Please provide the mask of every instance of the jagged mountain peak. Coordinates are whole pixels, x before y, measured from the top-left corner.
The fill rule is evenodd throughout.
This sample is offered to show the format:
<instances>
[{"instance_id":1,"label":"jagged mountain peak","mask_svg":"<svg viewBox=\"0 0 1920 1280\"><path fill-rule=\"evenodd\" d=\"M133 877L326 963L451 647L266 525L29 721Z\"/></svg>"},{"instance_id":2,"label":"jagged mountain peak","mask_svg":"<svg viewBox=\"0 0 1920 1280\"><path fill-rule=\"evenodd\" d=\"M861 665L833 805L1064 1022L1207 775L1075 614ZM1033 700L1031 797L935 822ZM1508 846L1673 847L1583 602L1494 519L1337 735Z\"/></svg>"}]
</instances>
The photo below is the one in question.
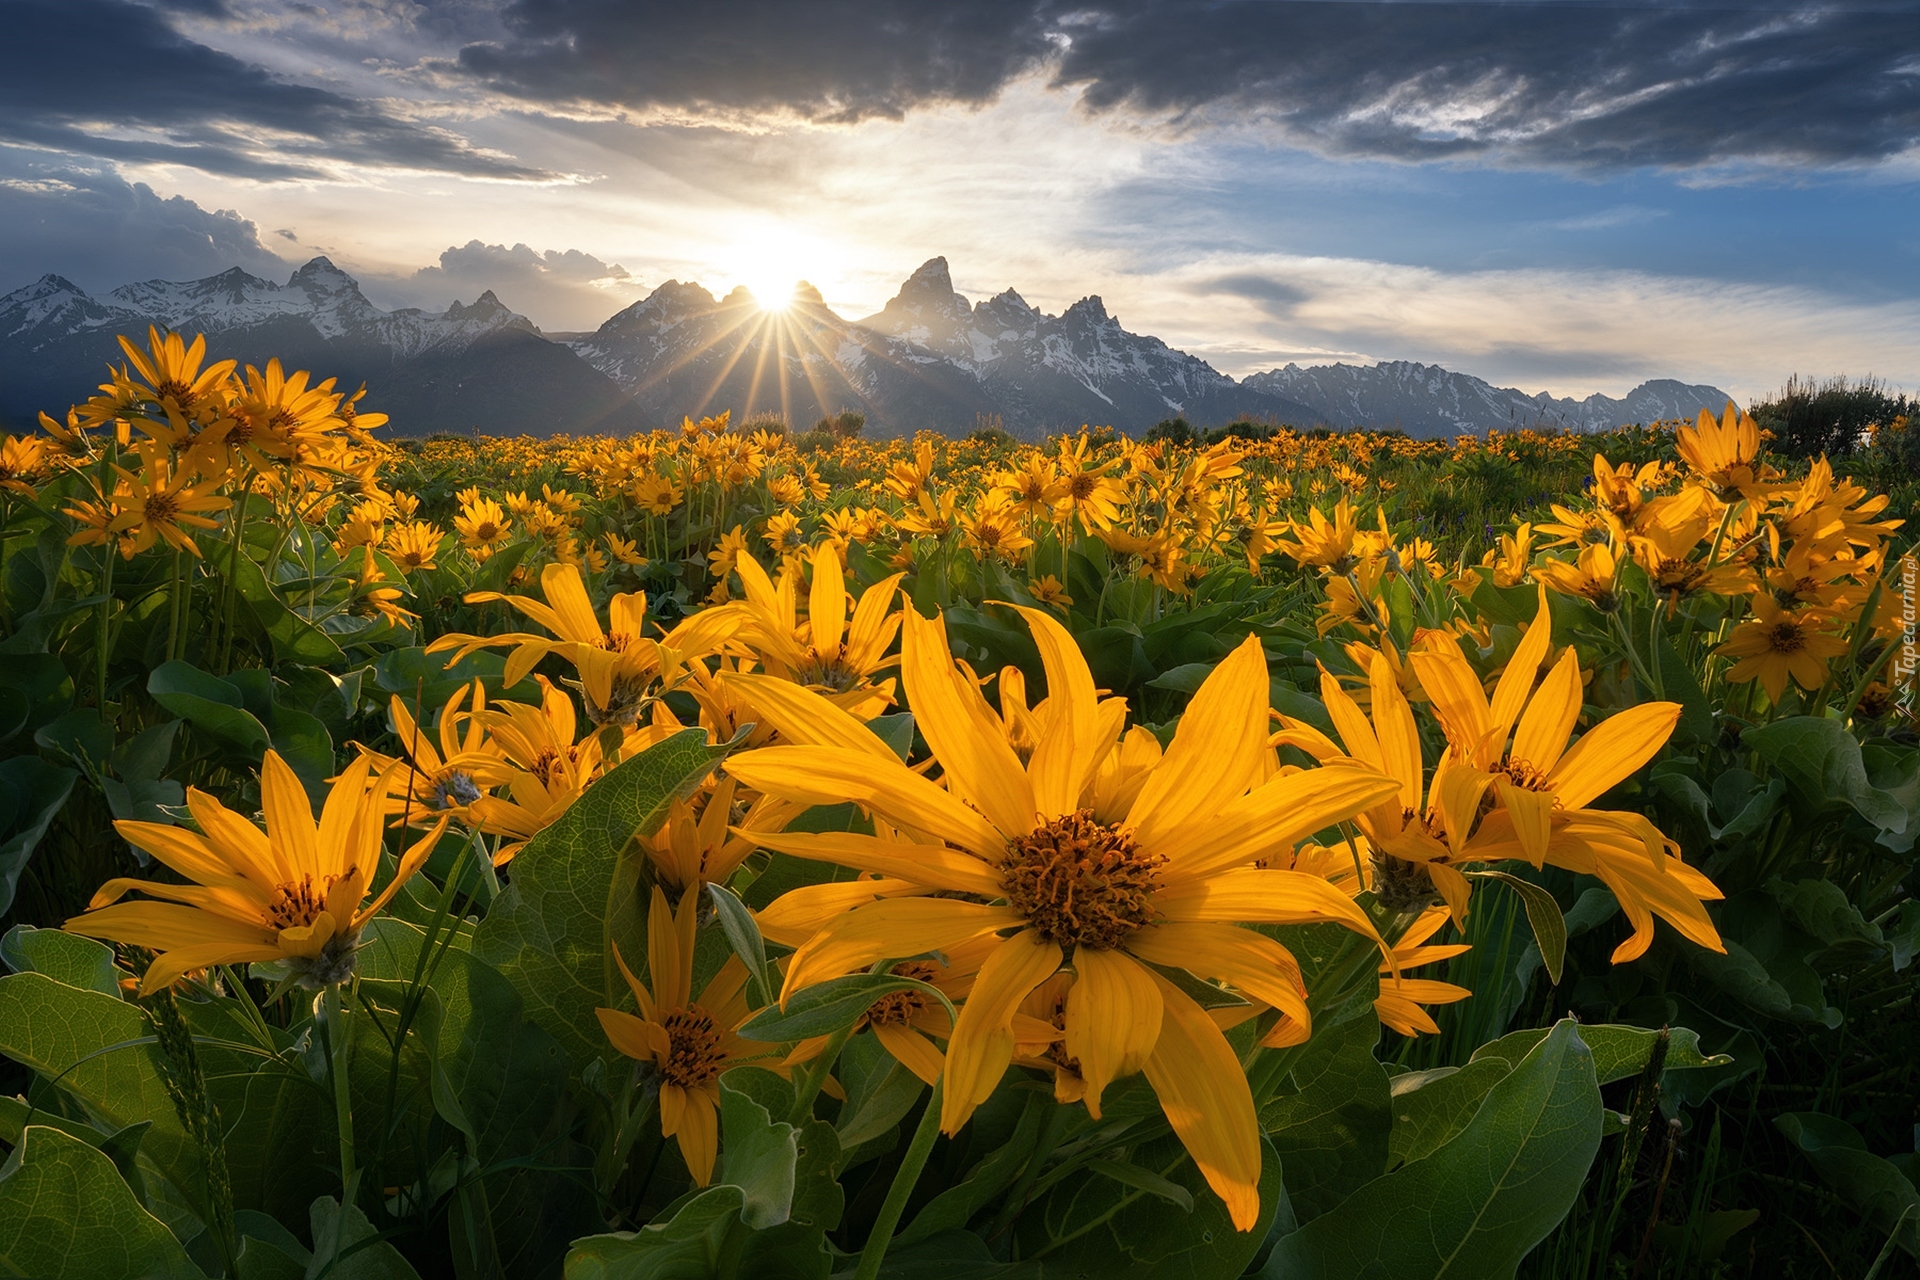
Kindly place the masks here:
<instances>
[{"instance_id":1,"label":"jagged mountain peak","mask_svg":"<svg viewBox=\"0 0 1920 1280\"><path fill-rule=\"evenodd\" d=\"M350 275L338 267L325 255L317 255L295 271L289 281L289 287L299 287L330 292L359 291L358 282Z\"/></svg>"}]
</instances>

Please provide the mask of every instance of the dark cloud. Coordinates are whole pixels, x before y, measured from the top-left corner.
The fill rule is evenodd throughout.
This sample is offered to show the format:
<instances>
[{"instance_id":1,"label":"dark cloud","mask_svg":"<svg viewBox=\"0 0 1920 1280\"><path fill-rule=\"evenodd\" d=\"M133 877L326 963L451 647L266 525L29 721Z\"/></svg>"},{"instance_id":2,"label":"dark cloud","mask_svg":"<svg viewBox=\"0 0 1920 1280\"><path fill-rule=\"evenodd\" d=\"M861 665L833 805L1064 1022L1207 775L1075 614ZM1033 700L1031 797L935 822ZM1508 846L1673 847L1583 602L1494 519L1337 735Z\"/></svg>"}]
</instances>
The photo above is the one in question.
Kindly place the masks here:
<instances>
[{"instance_id":1,"label":"dark cloud","mask_svg":"<svg viewBox=\"0 0 1920 1280\"><path fill-rule=\"evenodd\" d=\"M538 102L697 112L792 112L822 121L898 115L925 102L987 102L1014 77L1048 67L1056 85L1082 87L1089 109L1195 122L1264 121L1288 140L1331 154L1417 160L1476 157L1555 166L1689 166L1752 159L1839 163L1880 160L1920 141L1920 75L1915 62L1915 3L1726 9L1562 3L1273 3L1266 0L1168 0L1082 5L1069 0L800 4L771 0L669 5L618 0L513 0L504 13L510 39L466 45L456 65L500 91Z\"/></svg>"},{"instance_id":2,"label":"dark cloud","mask_svg":"<svg viewBox=\"0 0 1920 1280\"><path fill-rule=\"evenodd\" d=\"M1332 153L1419 160L1483 154L1529 162L1598 166L1695 165L1759 157L1831 163L1883 159L1920 141L1920 75L1915 74L1916 5L1754 10L1567 4L1243 3L1130 5L1066 21L1070 42L1055 81L1084 85L1089 107L1154 113L1254 111L1298 140Z\"/></svg>"},{"instance_id":3,"label":"dark cloud","mask_svg":"<svg viewBox=\"0 0 1920 1280\"><path fill-rule=\"evenodd\" d=\"M1289 316L1297 305L1313 296L1310 291L1266 276L1248 273L1235 273L1200 282L1195 291L1205 294L1223 294L1243 298L1256 303L1270 315Z\"/></svg>"},{"instance_id":4,"label":"dark cloud","mask_svg":"<svg viewBox=\"0 0 1920 1280\"><path fill-rule=\"evenodd\" d=\"M263 69L181 36L156 9L117 0L11 0L5 5L6 73L0 77L0 141L119 161L181 164L209 172L268 180L317 176L329 161L453 172L476 177L531 180L547 174L482 152L450 132L397 118L373 104L276 78Z\"/></svg>"},{"instance_id":5,"label":"dark cloud","mask_svg":"<svg viewBox=\"0 0 1920 1280\"><path fill-rule=\"evenodd\" d=\"M129 184L116 176L69 169L33 169L14 164L0 178L0 293L21 286L50 271L64 275L90 290L106 290L139 278L195 279L240 266L258 275L278 277L292 267L262 244L255 224L228 210L212 212L181 196L163 199L145 184Z\"/></svg>"},{"instance_id":6,"label":"dark cloud","mask_svg":"<svg viewBox=\"0 0 1920 1280\"><path fill-rule=\"evenodd\" d=\"M504 302L549 329L572 330L593 329L638 294L638 283L625 268L575 249L537 251L522 242L510 247L473 240L442 252L437 266L422 268L395 289L418 304L436 308L455 298L467 299L492 289Z\"/></svg>"},{"instance_id":7,"label":"dark cloud","mask_svg":"<svg viewBox=\"0 0 1920 1280\"><path fill-rule=\"evenodd\" d=\"M635 3L628 0L515 0L504 12L512 40L470 44L459 52L458 67L505 92L539 101L596 103L642 109L794 112L817 121L842 121L897 116L927 101L984 102L1010 79L1037 64L1051 49L1046 16L1028 0L972 0L959 5L910 0L795 2L791 0L733 0L717 3Z\"/></svg>"}]
</instances>

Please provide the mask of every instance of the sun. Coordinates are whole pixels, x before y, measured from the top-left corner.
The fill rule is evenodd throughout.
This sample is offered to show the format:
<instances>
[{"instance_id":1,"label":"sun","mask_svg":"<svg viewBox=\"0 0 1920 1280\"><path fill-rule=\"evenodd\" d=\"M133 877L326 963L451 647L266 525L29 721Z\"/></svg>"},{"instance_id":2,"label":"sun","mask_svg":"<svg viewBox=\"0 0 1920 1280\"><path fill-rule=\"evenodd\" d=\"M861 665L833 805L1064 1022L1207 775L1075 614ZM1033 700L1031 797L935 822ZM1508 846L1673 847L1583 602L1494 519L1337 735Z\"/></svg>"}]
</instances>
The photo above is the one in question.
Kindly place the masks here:
<instances>
[{"instance_id":1,"label":"sun","mask_svg":"<svg viewBox=\"0 0 1920 1280\"><path fill-rule=\"evenodd\" d=\"M776 313L790 308L802 278L814 279L807 270L819 271L833 255L829 247L812 236L780 224L759 223L739 229L724 253L716 256L729 288L743 286L749 290L762 310Z\"/></svg>"}]
</instances>

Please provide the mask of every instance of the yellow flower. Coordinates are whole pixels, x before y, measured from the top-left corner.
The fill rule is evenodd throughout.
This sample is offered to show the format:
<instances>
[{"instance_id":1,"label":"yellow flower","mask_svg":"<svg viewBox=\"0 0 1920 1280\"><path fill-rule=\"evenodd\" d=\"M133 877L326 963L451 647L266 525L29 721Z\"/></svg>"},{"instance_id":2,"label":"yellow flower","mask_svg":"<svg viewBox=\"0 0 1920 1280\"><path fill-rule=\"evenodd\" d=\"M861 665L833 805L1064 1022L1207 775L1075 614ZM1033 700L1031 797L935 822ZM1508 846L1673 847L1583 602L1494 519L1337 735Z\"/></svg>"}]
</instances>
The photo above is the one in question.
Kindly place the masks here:
<instances>
[{"instance_id":1,"label":"yellow flower","mask_svg":"<svg viewBox=\"0 0 1920 1280\"><path fill-rule=\"evenodd\" d=\"M622 564L637 567L644 567L649 563L648 558L640 555L635 541L624 538L609 530L603 536L608 548L615 560Z\"/></svg>"},{"instance_id":2,"label":"yellow flower","mask_svg":"<svg viewBox=\"0 0 1920 1280\"><path fill-rule=\"evenodd\" d=\"M1336 502L1331 521L1317 508L1310 509L1308 523L1291 521L1292 539L1277 540L1273 546L1303 566L1322 566L1337 575L1346 573L1354 564L1354 544L1358 531L1357 516L1344 496Z\"/></svg>"},{"instance_id":3,"label":"yellow flower","mask_svg":"<svg viewBox=\"0 0 1920 1280\"><path fill-rule=\"evenodd\" d=\"M416 521L400 525L392 531L385 544L385 552L404 572L435 570L437 555L445 536L439 528L426 521Z\"/></svg>"},{"instance_id":4,"label":"yellow flower","mask_svg":"<svg viewBox=\"0 0 1920 1280\"><path fill-rule=\"evenodd\" d=\"M1025 534L1013 509L1004 498L997 498L991 493L982 498L973 511L960 517L960 524L966 545L982 558L996 558L1011 563L1033 544L1033 539Z\"/></svg>"},{"instance_id":5,"label":"yellow flower","mask_svg":"<svg viewBox=\"0 0 1920 1280\"><path fill-rule=\"evenodd\" d=\"M416 824L435 820L436 814L465 818L468 807L491 789L509 780L500 749L487 740L485 685L478 679L456 691L438 714L438 747L423 733L399 694L390 699L391 726L404 754L397 759L362 749L378 766L389 781L390 794L385 810L390 815L411 817ZM470 710L462 710L470 694L474 702Z\"/></svg>"},{"instance_id":6,"label":"yellow flower","mask_svg":"<svg viewBox=\"0 0 1920 1280\"><path fill-rule=\"evenodd\" d=\"M494 854L495 865L506 864L532 836L561 816L595 778L603 762L603 749L597 732L576 743L577 724L573 699L540 675L541 702L538 707L508 702L478 712L478 719L484 724L490 745L504 757L506 798L480 794L468 804L468 817L485 833L510 837Z\"/></svg>"},{"instance_id":7,"label":"yellow flower","mask_svg":"<svg viewBox=\"0 0 1920 1280\"><path fill-rule=\"evenodd\" d=\"M790 743L735 756L728 771L763 792L810 805L854 801L904 834L905 843L852 834L762 834L766 848L872 871L949 896L872 900L832 920L791 958L784 994L886 959L944 949L1006 931L986 958L950 1041L941 1124L954 1134L993 1091L1015 1052L1013 1016L1028 994L1068 963L1077 974L1065 1017L1065 1050L1081 1064L1089 1110L1098 1116L1103 1089L1116 1078L1145 1070L1173 1126L1242 1231L1257 1220L1260 1159L1252 1098L1236 1056L1207 1012L1150 966L1169 965L1231 984L1305 1025L1309 1016L1285 948L1239 924L1335 921L1378 940L1364 911L1316 876L1252 868L1252 860L1355 813L1396 788L1393 780L1352 768L1274 776L1266 742L1267 672L1259 640L1251 636L1210 675L1124 812L1088 805L1097 773L1118 740L1125 703L1099 700L1085 661L1068 632L1042 611L1023 609L1043 658L1049 693L1040 743L1024 767L974 683L951 659L943 622L905 611L902 671L916 720L944 774L944 788L909 768L869 729L813 693L759 703Z\"/></svg>"},{"instance_id":8,"label":"yellow flower","mask_svg":"<svg viewBox=\"0 0 1920 1280\"><path fill-rule=\"evenodd\" d=\"M1597 542L1584 545L1575 563L1558 560L1542 560L1534 569L1534 576L1556 591L1585 598L1603 612L1613 612L1619 605L1617 576L1619 564L1612 548L1605 543Z\"/></svg>"},{"instance_id":9,"label":"yellow flower","mask_svg":"<svg viewBox=\"0 0 1920 1280\"><path fill-rule=\"evenodd\" d=\"M729 957L695 1001L691 994L696 926L701 894L685 894L677 912L670 909L658 885L652 890L647 937L649 983L640 983L615 947L615 959L638 1004L639 1016L608 1008L596 1008L596 1014L612 1046L625 1056L653 1064L659 1071L658 1100L663 1137L675 1139L697 1186L709 1184L718 1150L719 1077L730 1065L767 1054L766 1046L741 1038L736 1030L749 1014L743 990L748 973L737 957Z\"/></svg>"},{"instance_id":10,"label":"yellow flower","mask_svg":"<svg viewBox=\"0 0 1920 1280\"><path fill-rule=\"evenodd\" d=\"M1729 401L1719 423L1705 408L1700 411L1696 426L1680 426L1676 433L1677 449L1694 473L1702 479L1725 501L1744 493L1754 493L1756 478L1754 464L1760 452L1759 429L1754 419Z\"/></svg>"},{"instance_id":11,"label":"yellow flower","mask_svg":"<svg viewBox=\"0 0 1920 1280\"><path fill-rule=\"evenodd\" d=\"M126 487L126 495L115 494L119 511L107 528L122 536L121 551L126 558L152 547L158 539L198 557L201 552L184 528L212 529L218 523L201 513L229 508L230 499L216 495L224 476L195 481L190 472L178 470L163 445L151 441L142 444L137 452L143 466L138 473L115 466Z\"/></svg>"},{"instance_id":12,"label":"yellow flower","mask_svg":"<svg viewBox=\"0 0 1920 1280\"><path fill-rule=\"evenodd\" d=\"M1055 575L1050 574L1028 582L1029 594L1038 602L1050 605L1069 606L1073 604L1073 599L1067 592L1065 587Z\"/></svg>"},{"instance_id":13,"label":"yellow flower","mask_svg":"<svg viewBox=\"0 0 1920 1280\"><path fill-rule=\"evenodd\" d=\"M277 753L268 749L259 777L266 832L205 793L189 787L186 802L199 830L147 822L116 821L118 834L191 883L173 884L118 877L97 891L87 912L66 922L67 931L147 948L158 953L140 983L142 994L163 988L187 972L221 964L286 960L297 980L315 989L351 978L361 928L424 863L444 829L444 818L402 855L396 873L373 903L362 904L379 864L386 785L364 757L348 766L331 786L317 825L302 784ZM119 903L119 899L134 889L164 901Z\"/></svg>"},{"instance_id":14,"label":"yellow flower","mask_svg":"<svg viewBox=\"0 0 1920 1280\"><path fill-rule=\"evenodd\" d=\"M454 519L454 525L467 549L483 559L505 540L511 529L511 521L498 502L476 496L463 503L462 512Z\"/></svg>"},{"instance_id":15,"label":"yellow flower","mask_svg":"<svg viewBox=\"0 0 1920 1280\"><path fill-rule=\"evenodd\" d=\"M226 385L237 365L233 359L218 361L201 369L206 351L205 335L197 335L190 346L179 333L169 331L164 336L150 325L148 349L144 351L123 335L117 339L131 364L133 373L145 381L129 387L136 399L156 403L172 415L203 425L216 419L225 411ZM141 426L160 426L142 418Z\"/></svg>"},{"instance_id":16,"label":"yellow flower","mask_svg":"<svg viewBox=\"0 0 1920 1280\"><path fill-rule=\"evenodd\" d=\"M9 435L0 438L0 488L19 493L30 499L37 495L33 482L47 470L46 441L33 437L16 437Z\"/></svg>"},{"instance_id":17,"label":"yellow flower","mask_svg":"<svg viewBox=\"0 0 1920 1280\"><path fill-rule=\"evenodd\" d=\"M1729 639L1714 652L1739 659L1727 673L1727 680L1737 684L1758 678L1771 703L1777 706L1790 676L1803 690L1817 690L1828 678L1830 661L1849 652L1848 640L1823 629L1831 620L1831 615L1819 609L1784 609L1771 595L1762 593L1752 598L1753 616L1737 625Z\"/></svg>"},{"instance_id":18,"label":"yellow flower","mask_svg":"<svg viewBox=\"0 0 1920 1280\"><path fill-rule=\"evenodd\" d=\"M880 713L891 701L891 685L876 687L873 676L891 663L885 655L900 627L900 613L892 609L902 574L891 575L866 590L848 615L848 593L839 554L826 543L812 551L812 577L805 625L798 618L797 582L784 574L778 587L749 553L741 552L736 565L746 596L738 607L744 620L734 638L753 651L767 671L806 686L819 688L831 695L854 695L835 700L864 719Z\"/></svg>"}]
</instances>

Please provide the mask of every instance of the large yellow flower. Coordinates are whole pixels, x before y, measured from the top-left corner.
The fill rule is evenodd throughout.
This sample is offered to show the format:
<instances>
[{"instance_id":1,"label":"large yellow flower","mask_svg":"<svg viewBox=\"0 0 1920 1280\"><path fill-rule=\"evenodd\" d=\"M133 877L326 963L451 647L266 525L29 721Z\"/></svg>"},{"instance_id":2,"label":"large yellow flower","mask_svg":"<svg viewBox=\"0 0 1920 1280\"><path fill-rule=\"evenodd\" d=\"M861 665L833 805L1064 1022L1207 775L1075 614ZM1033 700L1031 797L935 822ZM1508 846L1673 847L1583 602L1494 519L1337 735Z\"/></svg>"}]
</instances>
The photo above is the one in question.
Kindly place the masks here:
<instances>
[{"instance_id":1,"label":"large yellow flower","mask_svg":"<svg viewBox=\"0 0 1920 1280\"><path fill-rule=\"evenodd\" d=\"M448 666L482 647L514 646L502 677L508 686L518 682L550 653L563 657L579 671L588 716L595 724L633 725L646 705L653 683L672 660L659 643L645 636L646 600L645 593L617 593L609 603L609 627L601 624L577 566L552 562L542 570L541 583L546 602L490 591L468 593L467 603L505 602L549 631L549 636L518 632L488 636L454 633L441 636L428 646L428 653L457 649ZM697 614L681 624L665 643L672 653L684 656L711 651L730 630L734 619Z\"/></svg>"},{"instance_id":2,"label":"large yellow flower","mask_svg":"<svg viewBox=\"0 0 1920 1280\"><path fill-rule=\"evenodd\" d=\"M792 957L783 993L871 965L995 937L950 1041L941 1125L954 1134L996 1088L1015 1051L1014 1014L1028 994L1067 964L1076 975L1065 1013L1065 1051L1080 1063L1089 1111L1099 1115L1102 1090L1116 1078L1145 1070L1170 1121L1241 1230L1258 1217L1259 1133L1251 1094L1235 1053L1206 1011L1155 970L1162 965L1223 981L1304 1026L1310 1018L1286 949L1240 924L1335 921L1378 941L1365 911L1317 876L1252 867L1254 860L1348 817L1396 789L1394 780L1356 768L1277 773L1266 740L1268 677L1260 642L1251 636L1214 671L1196 694L1172 742L1133 788L1125 808L1102 806L1096 779L1119 739L1125 703L1101 699L1072 635L1041 611L1023 609L1045 666L1049 691L1038 744L1024 766L977 687L951 657L943 622L906 612L901 670L916 722L940 766L944 788L908 767L864 725L816 694L754 681L751 697L790 743L736 756L728 771L761 791L813 805L855 801L902 834L900 842L853 834L761 834L765 847L871 871L943 895L872 899L833 919Z\"/></svg>"},{"instance_id":3,"label":"large yellow flower","mask_svg":"<svg viewBox=\"0 0 1920 1280\"><path fill-rule=\"evenodd\" d=\"M1731 500L1744 492L1751 496L1757 495L1755 463L1761 451L1759 429L1754 419L1729 401L1719 422L1703 408L1694 427L1682 426L1676 430L1676 447L1685 461L1723 500Z\"/></svg>"},{"instance_id":4,"label":"large yellow flower","mask_svg":"<svg viewBox=\"0 0 1920 1280\"><path fill-rule=\"evenodd\" d=\"M1830 661L1849 652L1849 641L1825 629L1832 623L1832 615L1818 608L1784 609L1770 594L1760 593L1752 597L1753 616L1737 625L1729 639L1714 652L1739 659L1727 673L1727 681L1737 683L1758 679L1773 704L1777 705L1790 678L1807 691L1817 690L1828 678Z\"/></svg>"},{"instance_id":5,"label":"large yellow flower","mask_svg":"<svg viewBox=\"0 0 1920 1280\"><path fill-rule=\"evenodd\" d=\"M849 615L848 592L838 551L825 542L811 551L812 576L804 622L798 614L798 580L784 572L776 585L750 553L741 552L735 564L746 596L735 608L744 620L734 638L751 650L768 671L807 686L818 687L864 719L880 713L891 702L892 682L876 684L874 676L891 662L885 656L900 626L899 612L891 612L902 574L891 575L864 591Z\"/></svg>"},{"instance_id":6,"label":"large yellow flower","mask_svg":"<svg viewBox=\"0 0 1920 1280\"><path fill-rule=\"evenodd\" d=\"M200 833L177 826L125 820L113 824L122 837L192 883L173 884L127 878L110 879L94 896L89 911L66 922L67 931L147 948L158 953L141 982L142 994L163 988L187 972L219 964L287 960L296 979L316 989L351 977L361 928L424 863L446 826L444 817L402 855L395 875L371 903L362 904L380 860L386 789L365 757L348 766L333 783L316 826L306 791L278 754L268 750L259 777L266 832L205 793L189 787L186 801ZM119 899L134 889L164 901L120 903Z\"/></svg>"},{"instance_id":7,"label":"large yellow flower","mask_svg":"<svg viewBox=\"0 0 1920 1280\"><path fill-rule=\"evenodd\" d=\"M614 1048L628 1057L653 1064L660 1071L658 1100L663 1137L675 1138L697 1186L709 1184L718 1150L719 1077L739 1061L769 1056L769 1046L740 1038L736 1029L750 1014L744 992L748 972L737 957L730 957L694 1000L691 989L700 894L686 894L675 913L657 885L652 891L647 938L650 988L635 977L616 947L614 956L639 1008L639 1016L603 1007L594 1011ZM784 1065L766 1064L784 1073Z\"/></svg>"}]
</instances>

